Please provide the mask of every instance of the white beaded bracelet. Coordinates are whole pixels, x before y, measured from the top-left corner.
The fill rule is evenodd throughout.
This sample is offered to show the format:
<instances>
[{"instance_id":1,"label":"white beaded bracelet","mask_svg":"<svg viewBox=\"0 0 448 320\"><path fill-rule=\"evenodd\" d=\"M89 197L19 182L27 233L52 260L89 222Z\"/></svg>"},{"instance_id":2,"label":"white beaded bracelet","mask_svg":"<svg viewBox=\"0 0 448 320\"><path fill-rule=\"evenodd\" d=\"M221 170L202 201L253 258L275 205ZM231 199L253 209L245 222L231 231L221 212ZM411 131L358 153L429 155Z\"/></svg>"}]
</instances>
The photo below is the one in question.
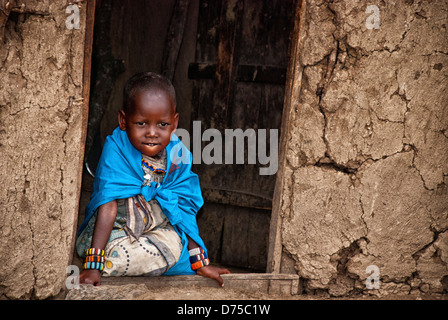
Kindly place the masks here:
<instances>
[{"instance_id":1,"label":"white beaded bracelet","mask_svg":"<svg viewBox=\"0 0 448 320\"><path fill-rule=\"evenodd\" d=\"M204 251L202 248L198 247L190 250L189 251L189 255L192 256L198 255L205 252Z\"/></svg>"}]
</instances>

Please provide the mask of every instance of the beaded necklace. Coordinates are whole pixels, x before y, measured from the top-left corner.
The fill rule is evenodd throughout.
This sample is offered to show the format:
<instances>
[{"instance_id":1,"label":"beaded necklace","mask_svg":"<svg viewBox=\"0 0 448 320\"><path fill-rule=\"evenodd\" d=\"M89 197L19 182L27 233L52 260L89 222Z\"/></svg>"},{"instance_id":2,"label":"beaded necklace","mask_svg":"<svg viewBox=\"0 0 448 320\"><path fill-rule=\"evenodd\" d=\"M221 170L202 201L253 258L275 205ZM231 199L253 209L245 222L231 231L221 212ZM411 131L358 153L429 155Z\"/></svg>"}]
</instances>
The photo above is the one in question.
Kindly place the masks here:
<instances>
[{"instance_id":1,"label":"beaded necklace","mask_svg":"<svg viewBox=\"0 0 448 320\"><path fill-rule=\"evenodd\" d=\"M166 173L166 171L165 169L157 168L150 164L144 159L142 159L142 165L143 165L147 168L151 170L153 172L159 174Z\"/></svg>"}]
</instances>

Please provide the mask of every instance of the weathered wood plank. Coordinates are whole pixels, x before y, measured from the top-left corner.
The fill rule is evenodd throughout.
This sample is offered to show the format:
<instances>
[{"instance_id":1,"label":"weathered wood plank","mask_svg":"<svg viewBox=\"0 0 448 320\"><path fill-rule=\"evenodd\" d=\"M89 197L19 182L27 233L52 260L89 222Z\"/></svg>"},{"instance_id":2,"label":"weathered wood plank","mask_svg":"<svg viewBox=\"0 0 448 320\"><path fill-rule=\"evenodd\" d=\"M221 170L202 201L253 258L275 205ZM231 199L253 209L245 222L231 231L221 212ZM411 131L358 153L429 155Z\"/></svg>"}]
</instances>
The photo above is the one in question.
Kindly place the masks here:
<instances>
[{"instance_id":1,"label":"weathered wood plank","mask_svg":"<svg viewBox=\"0 0 448 320\"><path fill-rule=\"evenodd\" d=\"M244 7L244 0L222 0L222 7L218 31L218 45L216 63L217 64L214 81L214 86L213 103L212 107L214 111L210 122L213 128L223 129L230 126L233 105L233 101L235 85L236 72L238 64L238 60L240 41L241 37L242 19Z\"/></svg>"},{"instance_id":2,"label":"weathered wood plank","mask_svg":"<svg viewBox=\"0 0 448 320\"><path fill-rule=\"evenodd\" d=\"M166 77L172 81L174 77L174 73L176 68L179 52L181 47L182 41L184 34L185 26L187 19L188 9L190 4L190 0L177 0L174 5L169 28L167 34L165 42L165 47L163 56L162 67L162 72Z\"/></svg>"},{"instance_id":3,"label":"weathered wood plank","mask_svg":"<svg viewBox=\"0 0 448 320\"><path fill-rule=\"evenodd\" d=\"M217 188L208 188L202 187L202 194L204 198L207 202L211 202L231 205L241 207L246 207L258 209L270 210L272 206L272 199L264 196L260 194L253 194L251 193L232 190L228 190Z\"/></svg>"},{"instance_id":4,"label":"weathered wood plank","mask_svg":"<svg viewBox=\"0 0 448 320\"><path fill-rule=\"evenodd\" d=\"M224 281L226 288L235 290L263 292L274 295L282 294L285 295L297 295L301 294L301 284L300 277L295 274L280 274L258 273L233 273L221 275ZM145 284L149 289L154 288L163 288L172 287L181 288L185 287L190 288L194 286L207 287L218 287L217 281L197 275L180 275L178 276L142 277L116 277L102 278L102 285L118 286L132 284Z\"/></svg>"},{"instance_id":5,"label":"weathered wood plank","mask_svg":"<svg viewBox=\"0 0 448 320\"><path fill-rule=\"evenodd\" d=\"M268 84L280 84L284 85L286 78L286 68L275 66L251 65L238 65L237 68L235 80L241 82L267 83ZM202 79L213 79L215 75L217 66L216 64L198 63L190 63L188 73L189 78L193 80Z\"/></svg>"},{"instance_id":6,"label":"weathered wood plank","mask_svg":"<svg viewBox=\"0 0 448 320\"><path fill-rule=\"evenodd\" d=\"M295 81L301 81L302 77L298 75L301 71L298 67L296 58L299 54L299 31L303 26L306 9L306 1L301 0L297 0L294 19L294 26L292 32L293 37L289 48L290 52L290 61L288 69L285 90L285 96L281 123L281 127L284 133L290 131L289 117L292 106L292 101L297 95L294 88L301 87ZM285 174L278 174L276 177L275 189L273 195L272 212L270 225L267 267L267 272L279 273L281 269L282 252L281 237L282 213L281 209L282 203L282 189L284 188L285 178ZM288 138L286 134L281 134L279 144L279 166L278 171L283 173L284 162L280 161L285 159L286 145Z\"/></svg>"}]
</instances>

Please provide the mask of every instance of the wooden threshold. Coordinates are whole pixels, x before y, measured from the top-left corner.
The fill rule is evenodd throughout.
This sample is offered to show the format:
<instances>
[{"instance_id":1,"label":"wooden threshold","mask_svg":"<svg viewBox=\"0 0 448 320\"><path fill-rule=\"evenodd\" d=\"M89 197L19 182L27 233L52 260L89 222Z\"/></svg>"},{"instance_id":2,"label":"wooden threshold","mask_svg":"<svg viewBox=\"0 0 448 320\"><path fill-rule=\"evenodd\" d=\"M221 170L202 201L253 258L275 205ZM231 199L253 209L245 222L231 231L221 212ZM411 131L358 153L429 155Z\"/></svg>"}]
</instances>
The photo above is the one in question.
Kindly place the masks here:
<instances>
[{"instance_id":1,"label":"wooden threshold","mask_svg":"<svg viewBox=\"0 0 448 320\"><path fill-rule=\"evenodd\" d=\"M274 295L297 295L301 294L301 285L300 276L293 274L263 273L234 273L221 275L224 281L226 288L243 291L262 292ZM143 277L144 276L133 277L129 276L125 277L102 277L101 284L109 285L145 284L149 289L154 288L174 287L181 288L185 288L194 286L207 287L218 287L217 281L197 275L179 275L177 276Z\"/></svg>"}]
</instances>

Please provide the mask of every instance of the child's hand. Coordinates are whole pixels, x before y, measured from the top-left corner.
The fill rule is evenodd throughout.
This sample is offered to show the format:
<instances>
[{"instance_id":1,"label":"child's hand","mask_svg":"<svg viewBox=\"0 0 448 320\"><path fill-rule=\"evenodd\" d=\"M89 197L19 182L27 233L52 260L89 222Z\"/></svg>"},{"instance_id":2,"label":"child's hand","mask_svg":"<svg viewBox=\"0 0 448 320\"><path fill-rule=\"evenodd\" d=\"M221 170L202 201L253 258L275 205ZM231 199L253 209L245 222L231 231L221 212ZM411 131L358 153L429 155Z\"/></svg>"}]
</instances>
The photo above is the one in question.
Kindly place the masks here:
<instances>
[{"instance_id":1,"label":"child's hand","mask_svg":"<svg viewBox=\"0 0 448 320\"><path fill-rule=\"evenodd\" d=\"M197 274L206 277L213 279L215 279L218 283L220 287L224 286L223 280L220 275L223 274L230 274L230 271L224 268L220 268L208 265L200 268L196 270Z\"/></svg>"},{"instance_id":2,"label":"child's hand","mask_svg":"<svg viewBox=\"0 0 448 320\"><path fill-rule=\"evenodd\" d=\"M90 270L83 270L80 275L79 277L80 283L90 284L95 286L99 286L101 283L101 274L99 270L92 269Z\"/></svg>"}]
</instances>

